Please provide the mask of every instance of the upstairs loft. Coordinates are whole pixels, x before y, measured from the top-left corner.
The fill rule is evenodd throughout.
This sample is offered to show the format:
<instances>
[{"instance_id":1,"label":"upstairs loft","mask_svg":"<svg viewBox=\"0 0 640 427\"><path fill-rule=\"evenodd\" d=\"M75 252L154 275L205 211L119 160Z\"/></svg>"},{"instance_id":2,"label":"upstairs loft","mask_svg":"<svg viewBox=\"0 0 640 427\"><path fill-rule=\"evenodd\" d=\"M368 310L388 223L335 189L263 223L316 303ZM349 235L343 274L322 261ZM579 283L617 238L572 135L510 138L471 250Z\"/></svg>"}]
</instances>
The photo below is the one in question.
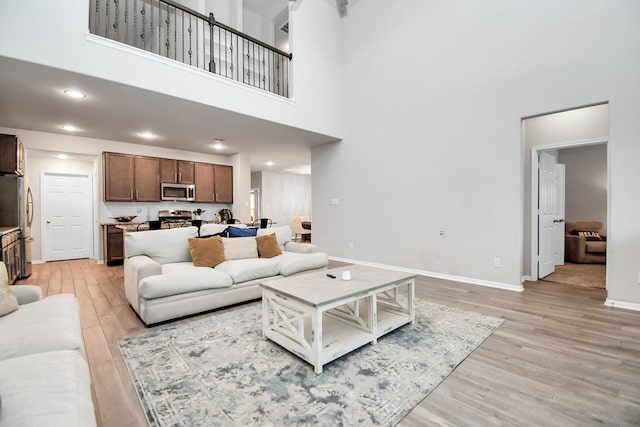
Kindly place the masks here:
<instances>
[{"instance_id":1,"label":"upstairs loft","mask_svg":"<svg viewBox=\"0 0 640 427\"><path fill-rule=\"evenodd\" d=\"M214 14L205 15L170 0L90 0L89 19L89 29L92 34L135 47L242 83L289 99L289 80L292 55L235 29L216 20Z\"/></svg>"}]
</instances>

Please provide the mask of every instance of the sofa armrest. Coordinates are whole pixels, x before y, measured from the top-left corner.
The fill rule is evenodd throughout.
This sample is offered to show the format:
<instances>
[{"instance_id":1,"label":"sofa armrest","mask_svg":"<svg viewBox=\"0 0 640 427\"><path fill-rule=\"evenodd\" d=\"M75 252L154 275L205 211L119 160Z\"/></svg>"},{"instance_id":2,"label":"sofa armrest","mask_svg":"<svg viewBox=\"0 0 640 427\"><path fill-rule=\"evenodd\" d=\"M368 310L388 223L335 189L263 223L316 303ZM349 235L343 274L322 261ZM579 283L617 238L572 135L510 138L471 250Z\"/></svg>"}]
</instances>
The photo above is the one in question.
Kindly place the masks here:
<instances>
[{"instance_id":1,"label":"sofa armrest","mask_svg":"<svg viewBox=\"0 0 640 427\"><path fill-rule=\"evenodd\" d=\"M565 259L572 262L581 263L585 262L586 258L586 238L582 236L572 235L565 234Z\"/></svg>"},{"instance_id":2,"label":"sofa armrest","mask_svg":"<svg viewBox=\"0 0 640 427\"><path fill-rule=\"evenodd\" d=\"M124 281L125 295L130 304L137 309L139 302L139 282L146 277L162 274L162 268L160 264L146 255L139 255L124 259Z\"/></svg>"},{"instance_id":3,"label":"sofa armrest","mask_svg":"<svg viewBox=\"0 0 640 427\"><path fill-rule=\"evenodd\" d=\"M290 242L286 242L284 246L286 251L290 252L299 253L314 253L318 252L318 248L316 245L304 243L301 243L289 241Z\"/></svg>"},{"instance_id":4,"label":"sofa armrest","mask_svg":"<svg viewBox=\"0 0 640 427\"><path fill-rule=\"evenodd\" d=\"M20 305L23 305L41 300L42 298L42 291L40 287L33 285L15 285L10 287L11 292L15 295Z\"/></svg>"}]
</instances>

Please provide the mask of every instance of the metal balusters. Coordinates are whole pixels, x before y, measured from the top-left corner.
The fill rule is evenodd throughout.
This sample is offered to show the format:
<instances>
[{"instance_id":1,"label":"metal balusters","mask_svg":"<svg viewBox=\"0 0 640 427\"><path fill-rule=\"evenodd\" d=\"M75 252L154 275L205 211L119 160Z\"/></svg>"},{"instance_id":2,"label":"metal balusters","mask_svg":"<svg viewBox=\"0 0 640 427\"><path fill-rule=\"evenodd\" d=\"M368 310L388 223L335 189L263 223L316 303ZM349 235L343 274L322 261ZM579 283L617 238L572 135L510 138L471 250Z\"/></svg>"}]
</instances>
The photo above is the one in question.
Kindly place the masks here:
<instances>
[{"instance_id":1,"label":"metal balusters","mask_svg":"<svg viewBox=\"0 0 640 427\"><path fill-rule=\"evenodd\" d=\"M92 33L137 47L156 54L229 78L278 95L288 96L289 65L292 55L281 51L221 23L217 23L213 14L207 16L191 10L171 0L90 0L89 26Z\"/></svg>"}]
</instances>

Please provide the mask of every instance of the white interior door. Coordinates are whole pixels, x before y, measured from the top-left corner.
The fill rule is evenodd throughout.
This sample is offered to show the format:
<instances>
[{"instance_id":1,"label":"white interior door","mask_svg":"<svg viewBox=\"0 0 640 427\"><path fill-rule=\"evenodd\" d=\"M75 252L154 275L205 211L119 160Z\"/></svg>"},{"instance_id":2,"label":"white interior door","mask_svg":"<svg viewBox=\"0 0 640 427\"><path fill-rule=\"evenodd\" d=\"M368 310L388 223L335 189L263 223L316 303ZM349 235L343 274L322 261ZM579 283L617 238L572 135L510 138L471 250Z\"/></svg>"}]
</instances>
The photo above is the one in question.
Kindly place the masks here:
<instances>
[{"instance_id":1,"label":"white interior door","mask_svg":"<svg viewBox=\"0 0 640 427\"><path fill-rule=\"evenodd\" d=\"M539 162L539 181L538 216L539 220L538 233L538 278L542 278L554 272L555 265L564 261L555 262L564 257L564 168L557 165L554 157L547 153L541 152Z\"/></svg>"},{"instance_id":2,"label":"white interior door","mask_svg":"<svg viewBox=\"0 0 640 427\"><path fill-rule=\"evenodd\" d=\"M556 164L554 169L555 173L555 180L557 199L557 215L554 221L555 226L554 235L556 242L553 246L554 265L564 265L564 250L565 242L564 238L565 230L565 164Z\"/></svg>"},{"instance_id":3,"label":"white interior door","mask_svg":"<svg viewBox=\"0 0 640 427\"><path fill-rule=\"evenodd\" d=\"M92 207L91 176L87 175L61 174L44 172L43 177L42 212L43 216L44 260L49 261L84 258L92 256L93 240L91 211Z\"/></svg>"}]
</instances>

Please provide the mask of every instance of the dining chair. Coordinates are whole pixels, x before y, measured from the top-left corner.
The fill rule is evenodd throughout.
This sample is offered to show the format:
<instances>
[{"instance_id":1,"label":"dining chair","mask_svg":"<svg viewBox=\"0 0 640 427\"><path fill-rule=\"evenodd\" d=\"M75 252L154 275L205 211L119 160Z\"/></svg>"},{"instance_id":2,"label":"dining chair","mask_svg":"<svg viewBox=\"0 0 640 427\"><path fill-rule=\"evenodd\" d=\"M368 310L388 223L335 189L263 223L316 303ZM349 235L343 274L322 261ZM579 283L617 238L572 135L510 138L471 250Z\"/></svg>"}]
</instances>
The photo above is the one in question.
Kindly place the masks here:
<instances>
[{"instance_id":1,"label":"dining chair","mask_svg":"<svg viewBox=\"0 0 640 427\"><path fill-rule=\"evenodd\" d=\"M292 222L293 220L293 226L295 235L294 240L298 240L298 235L300 235L300 239L301 241L304 235L311 237L311 230L303 228L302 223L302 218L300 217L293 217Z\"/></svg>"},{"instance_id":2,"label":"dining chair","mask_svg":"<svg viewBox=\"0 0 640 427\"><path fill-rule=\"evenodd\" d=\"M257 219L252 222L252 226L256 226L259 225L259 228L271 228L273 223L272 219L270 218L259 218L261 219Z\"/></svg>"}]
</instances>

